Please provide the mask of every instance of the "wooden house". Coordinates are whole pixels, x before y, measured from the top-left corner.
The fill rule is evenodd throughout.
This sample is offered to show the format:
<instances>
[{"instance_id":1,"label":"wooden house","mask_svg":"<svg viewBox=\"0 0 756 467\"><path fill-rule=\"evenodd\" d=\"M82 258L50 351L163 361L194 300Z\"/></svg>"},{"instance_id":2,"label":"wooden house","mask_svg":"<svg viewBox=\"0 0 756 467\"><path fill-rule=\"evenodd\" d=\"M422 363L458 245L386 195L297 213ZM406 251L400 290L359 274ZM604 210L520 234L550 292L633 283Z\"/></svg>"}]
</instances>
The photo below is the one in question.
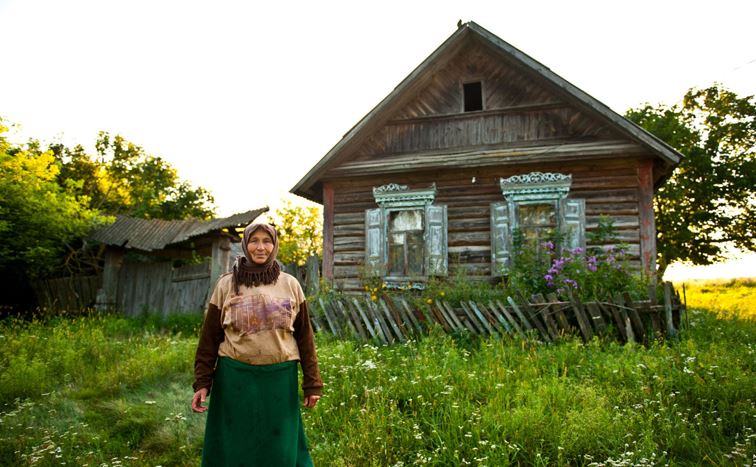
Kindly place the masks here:
<instances>
[{"instance_id":1,"label":"wooden house","mask_svg":"<svg viewBox=\"0 0 756 467\"><path fill-rule=\"evenodd\" d=\"M533 240L549 230L562 232L566 247L585 246L586 234L596 227L601 214L613 218L621 242L628 244L633 265L651 274L655 269L655 229L652 199L655 188L664 182L682 157L678 152L551 71L550 69L473 22L463 24L368 114L355 125L290 191L324 205L324 276L344 290L358 290L365 277L381 277L390 285L421 284L431 276L463 275L484 280L507 274L515 231Z\"/></svg>"},{"instance_id":2,"label":"wooden house","mask_svg":"<svg viewBox=\"0 0 756 467\"><path fill-rule=\"evenodd\" d=\"M199 311L204 309L213 287L221 274L229 271L237 254L242 254L239 246L241 240L235 229L244 227L269 209L264 207L220 219L201 221L193 219L181 220L147 220L118 215L114 223L95 230L89 237L89 241L105 245L104 266L100 287L96 295L96 305L98 309L113 309L131 316L146 311L164 313L183 311Z\"/></svg>"}]
</instances>

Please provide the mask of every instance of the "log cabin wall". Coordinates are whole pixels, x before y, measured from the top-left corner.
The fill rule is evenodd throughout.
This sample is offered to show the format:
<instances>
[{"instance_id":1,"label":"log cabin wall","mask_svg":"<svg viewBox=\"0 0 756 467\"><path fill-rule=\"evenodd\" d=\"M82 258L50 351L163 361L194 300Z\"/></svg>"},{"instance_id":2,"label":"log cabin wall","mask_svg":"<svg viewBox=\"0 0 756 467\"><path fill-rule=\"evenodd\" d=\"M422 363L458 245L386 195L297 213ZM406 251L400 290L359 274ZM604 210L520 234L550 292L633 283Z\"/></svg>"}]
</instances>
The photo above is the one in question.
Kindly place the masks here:
<instances>
[{"instance_id":1,"label":"log cabin wall","mask_svg":"<svg viewBox=\"0 0 756 467\"><path fill-rule=\"evenodd\" d=\"M573 176L568 198L584 198L587 234L596 228L601 214L613 218L620 242L628 244L632 267L652 272L655 253L655 226L653 220L653 190L672 172L681 155L520 51L472 22L464 24L343 137L291 191L324 204L324 276L345 290L359 290L365 262L365 210L377 208L372 189L392 182L419 190L436 183L435 205L447 205L449 274L491 280L491 203L504 201L498 179L533 172L554 172Z\"/></svg>"},{"instance_id":2,"label":"log cabin wall","mask_svg":"<svg viewBox=\"0 0 756 467\"><path fill-rule=\"evenodd\" d=\"M376 207L371 188L390 183L406 184L413 188L424 188L435 182L437 187L436 204L445 204L448 208L448 230L449 276L463 275L484 280L491 280L490 223L490 204L504 199L499 186L499 178L535 171L571 174L573 179L569 197L586 199L586 225L588 233L597 226L600 215L608 215L614 219L619 241L628 244L632 267L639 268L639 201L637 160L616 158L569 164L556 163L523 167L494 167L360 177L332 181L334 196L333 239L333 278L337 287L347 291L356 291L362 287L361 277L365 258L365 210Z\"/></svg>"}]
</instances>

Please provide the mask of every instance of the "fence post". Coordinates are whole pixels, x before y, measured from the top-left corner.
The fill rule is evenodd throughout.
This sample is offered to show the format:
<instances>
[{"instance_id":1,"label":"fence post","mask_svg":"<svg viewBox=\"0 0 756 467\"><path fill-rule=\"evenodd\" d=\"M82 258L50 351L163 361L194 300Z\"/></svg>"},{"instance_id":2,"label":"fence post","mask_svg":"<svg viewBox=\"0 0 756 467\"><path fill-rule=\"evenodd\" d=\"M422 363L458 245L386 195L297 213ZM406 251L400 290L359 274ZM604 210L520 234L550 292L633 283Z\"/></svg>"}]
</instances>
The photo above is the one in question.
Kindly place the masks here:
<instances>
[{"instance_id":1,"label":"fence post","mask_svg":"<svg viewBox=\"0 0 756 467\"><path fill-rule=\"evenodd\" d=\"M306 294L310 296L317 295L319 291L320 277L320 258L316 255L312 255L307 259L306 266L306 270L305 274L306 280Z\"/></svg>"}]
</instances>

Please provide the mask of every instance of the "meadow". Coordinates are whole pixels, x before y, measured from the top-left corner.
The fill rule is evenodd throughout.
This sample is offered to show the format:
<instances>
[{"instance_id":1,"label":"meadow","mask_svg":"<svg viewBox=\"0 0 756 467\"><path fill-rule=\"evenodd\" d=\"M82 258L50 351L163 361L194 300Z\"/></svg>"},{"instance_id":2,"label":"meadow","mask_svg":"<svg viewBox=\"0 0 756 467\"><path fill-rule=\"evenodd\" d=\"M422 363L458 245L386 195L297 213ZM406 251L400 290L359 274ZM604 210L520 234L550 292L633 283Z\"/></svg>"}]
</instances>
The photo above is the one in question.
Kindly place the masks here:
<instances>
[{"instance_id":1,"label":"meadow","mask_svg":"<svg viewBox=\"0 0 756 467\"><path fill-rule=\"evenodd\" d=\"M484 340L465 334L447 336L439 330L416 342L384 347L318 337L317 344L326 391L317 408L303 413L315 463L324 466L416 465L753 465L756 455L756 337L753 280L732 283L686 285L689 324L678 339L645 346L596 340L587 344L569 339L553 346L518 340ZM187 315L133 318L86 314L30 320L6 319L0 323L0 465L199 465L205 416L190 412L193 353L201 318Z\"/></svg>"}]
</instances>

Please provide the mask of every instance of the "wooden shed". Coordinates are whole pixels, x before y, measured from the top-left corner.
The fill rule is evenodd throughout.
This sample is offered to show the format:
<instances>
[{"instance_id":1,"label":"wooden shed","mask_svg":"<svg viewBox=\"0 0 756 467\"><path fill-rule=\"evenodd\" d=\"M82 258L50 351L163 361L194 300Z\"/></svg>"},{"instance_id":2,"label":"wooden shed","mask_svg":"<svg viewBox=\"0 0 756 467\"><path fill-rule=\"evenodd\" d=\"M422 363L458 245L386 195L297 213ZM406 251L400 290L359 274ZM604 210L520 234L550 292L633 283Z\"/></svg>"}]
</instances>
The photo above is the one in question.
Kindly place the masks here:
<instances>
[{"instance_id":1,"label":"wooden shed","mask_svg":"<svg viewBox=\"0 0 756 467\"><path fill-rule=\"evenodd\" d=\"M131 316L145 311L165 313L181 311L199 311L204 309L211 291L220 275L230 270L236 255L241 254L239 237L235 229L246 226L269 208L264 207L224 218L207 221L193 220L147 220L118 215L114 223L96 230L90 235L89 240L106 245L104 270L102 276L101 288L97 291L96 308L101 309L113 309Z\"/></svg>"},{"instance_id":2,"label":"wooden shed","mask_svg":"<svg viewBox=\"0 0 756 467\"><path fill-rule=\"evenodd\" d=\"M671 173L682 157L678 152L506 42L473 22L463 24L368 114L357 123L290 191L324 205L324 276L344 290L357 290L365 277L380 276L390 284L422 283L430 277L462 274L483 280L506 275L515 231L536 238L548 229L562 231L567 246L585 246L586 232L596 228L601 214L613 218L621 241L628 244L633 265L653 274L656 257L653 192Z\"/></svg>"}]
</instances>

